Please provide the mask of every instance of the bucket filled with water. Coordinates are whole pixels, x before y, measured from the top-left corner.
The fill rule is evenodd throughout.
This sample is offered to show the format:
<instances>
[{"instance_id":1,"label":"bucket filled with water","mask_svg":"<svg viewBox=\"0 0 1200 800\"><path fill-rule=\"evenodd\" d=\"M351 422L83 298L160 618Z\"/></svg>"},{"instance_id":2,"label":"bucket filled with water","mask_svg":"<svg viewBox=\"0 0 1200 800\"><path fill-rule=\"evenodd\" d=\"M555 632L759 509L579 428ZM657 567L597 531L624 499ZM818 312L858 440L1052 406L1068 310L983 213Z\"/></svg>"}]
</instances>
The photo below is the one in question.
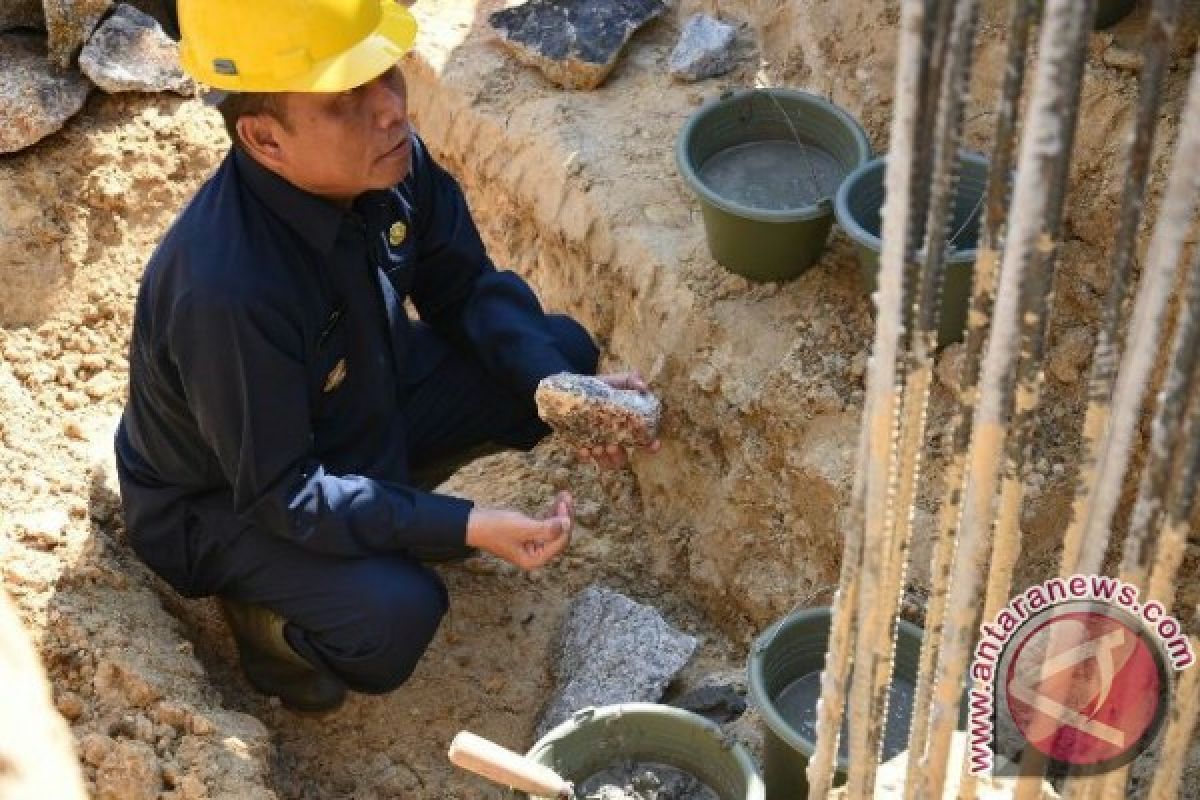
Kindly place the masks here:
<instances>
[{"instance_id":1,"label":"bucket filled with water","mask_svg":"<svg viewBox=\"0 0 1200 800\"><path fill-rule=\"evenodd\" d=\"M830 608L816 608L796 611L760 637L751 651L748 669L748 687L755 706L762 712L764 731L764 775L768 800L782 800L808 796L807 765L816 748L816 705L821 693L820 676L823 669L832 616ZM883 736L883 757L885 761L904 751L907 745L919 663L922 633L919 627L899 619L893 680L889 687L888 714ZM836 785L844 782L848 766L847 729L844 720L837 757Z\"/></svg>"},{"instance_id":2,"label":"bucket filled with water","mask_svg":"<svg viewBox=\"0 0 1200 800\"><path fill-rule=\"evenodd\" d=\"M700 201L708 246L715 260L732 271L755 281L780 281L796 277L821 257L833 222L832 199L845 176L871 158L870 144L860 125L848 113L821 98L797 90L774 88L735 91L699 109L686 123L677 141L676 156L681 175Z\"/></svg>"}]
</instances>

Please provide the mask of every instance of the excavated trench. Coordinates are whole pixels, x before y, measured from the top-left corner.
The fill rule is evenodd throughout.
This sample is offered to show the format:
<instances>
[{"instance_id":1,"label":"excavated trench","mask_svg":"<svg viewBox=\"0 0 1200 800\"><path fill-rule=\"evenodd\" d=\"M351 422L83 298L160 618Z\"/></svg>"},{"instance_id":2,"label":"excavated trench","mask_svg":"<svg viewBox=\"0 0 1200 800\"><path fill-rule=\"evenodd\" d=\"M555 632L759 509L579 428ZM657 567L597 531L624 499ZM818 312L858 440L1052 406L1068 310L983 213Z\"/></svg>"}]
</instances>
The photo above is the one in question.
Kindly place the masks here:
<instances>
[{"instance_id":1,"label":"excavated trench","mask_svg":"<svg viewBox=\"0 0 1200 800\"><path fill-rule=\"evenodd\" d=\"M65 132L0 163L0 250L23 293L0 329L0 468L0 550L4 578L44 658L60 711L71 722L92 796L192 800L208 797L502 797L501 793L452 770L443 754L452 735L463 727L523 750L552 687L553 639L571 596L596 582L658 607L673 623L704 640L672 694L710 674L742 669L748 639L795 606L826 602L841 552L840 513L849 487L872 319L847 240L837 232L823 261L795 282L752 286L715 266L706 250L699 215L673 164L673 137L697 104L725 88L765 81L811 87L858 115L878 151L885 145L895 21L861 0L809 14L811 4L731 4L722 12L742 21L743 65L724 78L691 87L670 83L663 64L690 4L636 36L607 85L590 94L559 91L488 44L481 21L495 3L422 0L422 47L406 64L414 121L438 158L461 179L495 261L528 277L548 307L576 314L605 345L605 367L638 367L667 401L663 451L622 473L599 474L550 441L529 454L504 454L470 466L446 486L477 500L537 511L559 487L576 492L580 529L567 557L534 576L492 562L443 569L454 606L411 683L386 697L356 697L330 718L297 718L254 695L234 669L232 647L210 602L175 599L133 560L123 544L108 441L124 395L126 340L138 275L159 234L220 157L225 142L214 115L193 101L97 95ZM1025 512L1025 553L1016 580L1028 583L1050 569L1065 515L1083 395L1081 380L1105 283L1103 266L1120 190L1120 139L1136 94L1133 74L1107 64L1105 54L1136 33L1137 18L1108 38L1096 37L1088 71L1077 167L1048 371L1045 429L1032 465L1040 484ZM931 479L919 507L909 615L918 617L950 395L938 385L931 416ZM987 15L966 143L986 148L1003 39L994 7ZM1185 76L1172 75L1153 180L1160 185ZM753 713L735 728L754 745ZM1195 544L1184 567L1196 574Z\"/></svg>"}]
</instances>

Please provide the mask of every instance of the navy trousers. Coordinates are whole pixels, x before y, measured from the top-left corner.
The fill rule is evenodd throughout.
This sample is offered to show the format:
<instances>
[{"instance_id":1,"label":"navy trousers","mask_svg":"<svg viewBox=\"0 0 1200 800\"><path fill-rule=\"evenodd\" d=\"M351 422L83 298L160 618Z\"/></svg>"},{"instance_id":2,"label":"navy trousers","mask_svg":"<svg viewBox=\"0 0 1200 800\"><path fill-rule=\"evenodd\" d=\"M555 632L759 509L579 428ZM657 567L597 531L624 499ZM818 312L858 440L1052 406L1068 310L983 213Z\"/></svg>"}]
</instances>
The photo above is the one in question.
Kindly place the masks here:
<instances>
[{"instance_id":1,"label":"navy trousers","mask_svg":"<svg viewBox=\"0 0 1200 800\"><path fill-rule=\"evenodd\" d=\"M365 558L336 558L314 553L272 534L248 526L204 563L213 593L272 609L286 619L285 634L292 646L309 661L332 672L354 690L369 693L389 692L408 679L448 609L448 594L440 576L421 561L429 555L433 561L450 554L413 553L381 554ZM425 489L462 463L487 451L531 448L550 431L537 417L532 398L520 398L496 382L476 359L448 348L429 373L412 384L402 412L408 421L412 481ZM569 317L555 315L551 318L559 347L577 373L595 374L599 353L586 331Z\"/></svg>"}]
</instances>

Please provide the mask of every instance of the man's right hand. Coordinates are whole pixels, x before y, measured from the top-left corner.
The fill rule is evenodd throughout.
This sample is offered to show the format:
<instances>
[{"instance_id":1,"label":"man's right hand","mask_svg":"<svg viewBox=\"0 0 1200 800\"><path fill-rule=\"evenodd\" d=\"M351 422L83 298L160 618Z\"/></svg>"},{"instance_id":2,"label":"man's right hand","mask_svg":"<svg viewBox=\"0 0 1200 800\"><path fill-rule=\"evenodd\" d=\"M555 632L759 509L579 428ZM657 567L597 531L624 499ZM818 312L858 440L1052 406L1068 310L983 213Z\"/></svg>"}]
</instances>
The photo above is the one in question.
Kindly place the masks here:
<instances>
[{"instance_id":1,"label":"man's right hand","mask_svg":"<svg viewBox=\"0 0 1200 800\"><path fill-rule=\"evenodd\" d=\"M570 493L564 491L558 493L547 515L541 519L534 519L519 512L497 509L473 508L468 518L466 544L492 554L525 570L532 570L547 564L561 553L569 543L574 505Z\"/></svg>"}]
</instances>

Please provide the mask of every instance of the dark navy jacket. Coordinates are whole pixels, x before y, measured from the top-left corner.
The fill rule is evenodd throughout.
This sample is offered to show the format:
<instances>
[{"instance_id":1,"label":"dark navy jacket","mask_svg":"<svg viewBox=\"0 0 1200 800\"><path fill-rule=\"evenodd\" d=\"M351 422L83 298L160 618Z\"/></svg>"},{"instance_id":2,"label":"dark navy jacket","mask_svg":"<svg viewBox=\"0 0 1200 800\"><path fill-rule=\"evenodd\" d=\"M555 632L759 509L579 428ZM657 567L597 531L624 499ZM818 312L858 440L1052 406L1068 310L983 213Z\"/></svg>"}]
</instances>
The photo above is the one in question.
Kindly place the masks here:
<instances>
[{"instance_id":1,"label":"dark navy jacket","mask_svg":"<svg viewBox=\"0 0 1200 800\"><path fill-rule=\"evenodd\" d=\"M253 524L318 552L350 557L420 545L462 544L470 502L406 487L408 472L404 426L398 410L407 383L428 372L422 338L433 335L476 354L494 376L529 398L541 377L570 368L553 342L544 312L527 284L511 272L496 271L485 251L460 189L414 135L412 172L397 189L362 194L349 212L294 187L235 147L175 223L149 262L138 297L130 353L130 395L115 441L126 519L134 549L176 587L187 592L189 565L203 549L197 538L236 534L237 529ZM409 322L403 303L410 298L425 326Z\"/></svg>"}]
</instances>

